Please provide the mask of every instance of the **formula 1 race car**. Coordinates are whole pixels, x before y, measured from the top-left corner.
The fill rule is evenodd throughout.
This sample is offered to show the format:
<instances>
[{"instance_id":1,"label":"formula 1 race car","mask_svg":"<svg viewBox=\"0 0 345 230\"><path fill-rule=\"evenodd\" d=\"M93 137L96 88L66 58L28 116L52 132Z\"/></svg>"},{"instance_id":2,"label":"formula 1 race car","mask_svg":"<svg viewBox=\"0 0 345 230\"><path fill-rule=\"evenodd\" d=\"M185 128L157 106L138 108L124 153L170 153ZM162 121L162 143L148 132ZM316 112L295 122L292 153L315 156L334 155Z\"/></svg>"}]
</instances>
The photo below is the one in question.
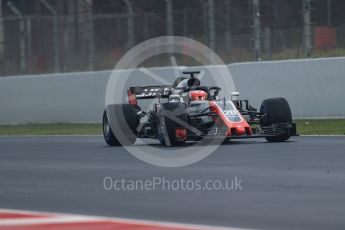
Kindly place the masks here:
<instances>
[{"instance_id":1,"label":"formula 1 race car","mask_svg":"<svg viewBox=\"0 0 345 230\"><path fill-rule=\"evenodd\" d=\"M220 86L201 86L200 81L196 76L200 71L190 71L182 73L190 76L177 78L173 85L147 86L130 87L128 91L128 104L116 104L108 105L103 114L103 132L106 143L111 146L128 145L134 144L136 138L149 138L158 139L162 145L171 146L181 145L188 141L200 141L206 138L221 138L225 140L243 138L265 138L269 142L278 142L285 141L296 134L296 126L293 122L290 107L285 98L273 98L264 100L259 111L251 106L247 99L239 99L239 92L232 92L231 99L219 98ZM138 104L138 100L153 99L159 100L147 111L143 111Z\"/></svg>"}]
</instances>

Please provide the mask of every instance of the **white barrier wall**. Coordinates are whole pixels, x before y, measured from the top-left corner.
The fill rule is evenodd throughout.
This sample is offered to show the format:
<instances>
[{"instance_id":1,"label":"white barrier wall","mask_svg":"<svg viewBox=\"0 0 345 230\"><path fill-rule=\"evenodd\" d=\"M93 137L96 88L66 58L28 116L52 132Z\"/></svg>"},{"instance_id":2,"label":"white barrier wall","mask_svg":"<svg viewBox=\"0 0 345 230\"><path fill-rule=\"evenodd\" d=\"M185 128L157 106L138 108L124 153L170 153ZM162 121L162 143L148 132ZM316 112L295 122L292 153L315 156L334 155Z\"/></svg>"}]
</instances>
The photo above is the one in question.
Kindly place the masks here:
<instances>
[{"instance_id":1,"label":"white barrier wall","mask_svg":"<svg viewBox=\"0 0 345 230\"><path fill-rule=\"evenodd\" d=\"M241 96L245 97L251 100L254 106L259 107L262 99L273 97L285 97L289 101L294 116L314 118L321 117L345 117L345 108L344 104L345 94L343 88L345 84L345 58L330 58L326 59L293 60L289 61L263 62L232 64L228 66L233 76L237 89L241 92ZM8 123L49 122L100 122L102 113L105 103L105 95L106 83L112 71L101 71L97 72L42 75L28 76L0 77L0 123L4 124ZM155 68L149 69L154 73L171 82L175 73L173 67ZM137 70L132 74L137 77L127 84L158 84L154 81ZM207 70L203 79L206 83L210 81L207 77ZM222 71L223 66L215 66L208 69L218 68Z\"/></svg>"},{"instance_id":2,"label":"white barrier wall","mask_svg":"<svg viewBox=\"0 0 345 230\"><path fill-rule=\"evenodd\" d=\"M109 71L103 71L105 72L85 73L61 74L51 75L27 76L10 77L0 78L0 123L6 123L51 122L64 122L87 121L95 121L100 119L100 109L102 109L104 102L104 88L109 75Z\"/></svg>"},{"instance_id":3,"label":"white barrier wall","mask_svg":"<svg viewBox=\"0 0 345 230\"><path fill-rule=\"evenodd\" d=\"M247 63L230 65L229 67L235 79L236 85L241 92L241 95L247 97L257 106L259 106L263 98L278 97L285 97L289 102L294 116L301 118L328 118L345 117L345 58L339 58L311 59L284 61Z\"/></svg>"},{"instance_id":4,"label":"white barrier wall","mask_svg":"<svg viewBox=\"0 0 345 230\"><path fill-rule=\"evenodd\" d=\"M4 124L11 123L31 123L66 122L100 122L105 105L105 93L106 87L111 71L86 72L75 73L23 76L0 77L0 123ZM164 78L168 76L174 76L173 68L152 68L152 72ZM138 83L146 82L141 78L135 78ZM149 84L152 79L148 78L145 80ZM134 71L134 75L139 75L138 71ZM127 83L131 84L132 80Z\"/></svg>"}]
</instances>

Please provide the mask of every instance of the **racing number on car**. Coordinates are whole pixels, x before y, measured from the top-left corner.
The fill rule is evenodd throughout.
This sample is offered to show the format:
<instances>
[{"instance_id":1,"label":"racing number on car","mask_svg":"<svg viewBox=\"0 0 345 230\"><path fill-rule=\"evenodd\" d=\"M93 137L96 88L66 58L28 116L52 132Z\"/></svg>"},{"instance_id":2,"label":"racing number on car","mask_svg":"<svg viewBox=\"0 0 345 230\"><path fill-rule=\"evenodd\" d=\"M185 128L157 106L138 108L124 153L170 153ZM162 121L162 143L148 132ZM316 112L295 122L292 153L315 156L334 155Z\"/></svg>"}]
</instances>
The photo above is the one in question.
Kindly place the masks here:
<instances>
[{"instance_id":1,"label":"racing number on car","mask_svg":"<svg viewBox=\"0 0 345 230\"><path fill-rule=\"evenodd\" d=\"M238 113L234 110L225 110L223 111L226 116L236 116L237 114Z\"/></svg>"}]
</instances>

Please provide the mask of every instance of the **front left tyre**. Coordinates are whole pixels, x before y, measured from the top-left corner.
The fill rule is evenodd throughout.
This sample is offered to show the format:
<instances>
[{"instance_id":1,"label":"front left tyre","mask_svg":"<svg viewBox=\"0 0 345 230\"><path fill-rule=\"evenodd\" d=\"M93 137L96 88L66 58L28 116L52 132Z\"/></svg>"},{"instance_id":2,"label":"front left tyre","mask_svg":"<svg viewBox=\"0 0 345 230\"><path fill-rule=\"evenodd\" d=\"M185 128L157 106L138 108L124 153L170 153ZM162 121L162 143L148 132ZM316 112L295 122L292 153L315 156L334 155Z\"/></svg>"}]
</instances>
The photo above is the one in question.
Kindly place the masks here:
<instances>
[{"instance_id":1,"label":"front left tyre","mask_svg":"<svg viewBox=\"0 0 345 230\"><path fill-rule=\"evenodd\" d=\"M188 120L188 115L186 109L186 103L163 103L160 107L158 114L158 121L157 128L158 134L158 139L162 145L169 146L179 146L184 144L186 140L182 139L182 140L176 137L176 129L181 128L186 129L185 125L189 123Z\"/></svg>"},{"instance_id":2,"label":"front left tyre","mask_svg":"<svg viewBox=\"0 0 345 230\"><path fill-rule=\"evenodd\" d=\"M264 137L269 142L282 142L287 140L290 138L290 134L287 128L279 128L279 125L286 126L292 123L292 116L290 106L285 98L271 98L263 101L260 110L261 113L264 114L264 118L261 121L261 125L264 127L271 127L275 126L280 132L276 135Z\"/></svg>"}]
</instances>

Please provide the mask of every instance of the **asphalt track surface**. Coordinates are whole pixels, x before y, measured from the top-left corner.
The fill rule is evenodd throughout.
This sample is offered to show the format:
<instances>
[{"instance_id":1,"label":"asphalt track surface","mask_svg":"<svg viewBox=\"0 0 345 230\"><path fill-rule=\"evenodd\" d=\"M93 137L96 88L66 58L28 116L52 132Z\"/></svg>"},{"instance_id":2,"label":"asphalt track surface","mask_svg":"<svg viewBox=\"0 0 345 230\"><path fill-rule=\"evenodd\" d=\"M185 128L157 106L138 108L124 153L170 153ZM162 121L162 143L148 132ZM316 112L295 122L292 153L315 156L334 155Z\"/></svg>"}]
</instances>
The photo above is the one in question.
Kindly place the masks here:
<instances>
[{"instance_id":1,"label":"asphalt track surface","mask_svg":"<svg viewBox=\"0 0 345 230\"><path fill-rule=\"evenodd\" d=\"M47 136L49 137L0 137L0 208L44 211L128 218L211 225L261 229L345 229L345 137L295 137L285 143L267 143L262 139L242 141L234 141L230 144L220 146L217 151L205 159L193 165L177 168L163 168L149 165L137 159L120 147L106 147L101 136L67 137ZM236 177L241 181L241 189L233 190L165 190L157 188L151 191L139 190L126 191L106 190L103 183L105 177L130 180L151 180L155 177L165 178L170 181L183 179L188 180L230 180Z\"/></svg>"}]
</instances>

